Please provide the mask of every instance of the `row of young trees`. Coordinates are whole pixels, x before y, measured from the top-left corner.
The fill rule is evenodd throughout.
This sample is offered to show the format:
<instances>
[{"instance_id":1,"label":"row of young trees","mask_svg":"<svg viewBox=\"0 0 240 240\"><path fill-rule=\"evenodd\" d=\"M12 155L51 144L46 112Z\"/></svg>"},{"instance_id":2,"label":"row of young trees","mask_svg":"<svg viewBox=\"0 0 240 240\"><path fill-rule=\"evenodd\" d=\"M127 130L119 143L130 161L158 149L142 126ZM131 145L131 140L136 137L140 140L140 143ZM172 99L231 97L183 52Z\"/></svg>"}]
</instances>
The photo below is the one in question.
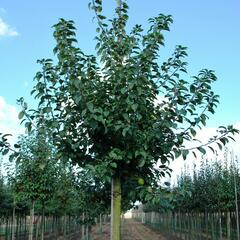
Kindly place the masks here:
<instances>
[{"instance_id":1,"label":"row of young trees","mask_svg":"<svg viewBox=\"0 0 240 240\"><path fill-rule=\"evenodd\" d=\"M56 159L64 162L78 165L82 171L90 171L94 177L89 179L99 179L100 186L111 187L111 240L120 240L120 217L122 206L128 206L137 199L144 201L152 199L150 195L153 191L161 193L158 189L158 183L160 178L172 172L168 167L169 162L180 155L185 159L192 149L187 149L184 144L188 141L195 141L196 132L198 127L205 126L210 114L214 113L219 97L213 92L211 87L217 78L212 70L203 69L190 80L187 74L186 47L177 46L174 52L167 60L160 64L159 57L160 48L164 45L164 31L169 31L170 25L173 21L171 16L161 14L149 19L150 28L145 32L140 25L135 25L131 31L127 32L128 8L126 1L116 0L115 17L109 21L102 13L102 0L92 0L89 6L94 11L97 24L96 48L97 52L96 56L86 54L77 46L76 31L73 21L69 21L62 19L54 26L54 37L56 41L56 46L53 50L56 58L39 60L41 67L35 78L36 83L31 93L38 102L37 108L30 110L22 98L18 101L22 107L19 117L31 136L33 129L35 133L32 147L34 151L38 171L31 179L26 176L23 183L30 184L30 180L40 177L39 184L46 183L46 178L41 178L48 170L55 172L49 163ZM205 147L210 147L217 142L220 147L228 142L232 135L238 131L231 126L219 128L218 134L205 143L201 143L194 148L202 153L206 152ZM53 186L45 187L39 186L40 192L35 193L36 188L34 184L34 194L27 195L33 207L36 199L46 201ZM28 150L23 140L19 150L15 151L11 158L17 161L17 171ZM0 146L4 155L12 148L7 144L6 136L3 136ZM34 173L33 169L26 166L26 172ZM39 153L39 149L45 149L43 153ZM42 136L44 141L40 143Z\"/></svg>"},{"instance_id":2,"label":"row of young trees","mask_svg":"<svg viewBox=\"0 0 240 240\"><path fill-rule=\"evenodd\" d=\"M203 238L220 239L227 236L227 239L239 239L239 215L240 195L240 167L239 159L226 149L222 158L218 156L213 160L203 158L199 168L194 167L193 171L189 171L189 169L185 169L179 177L177 184L166 191L165 198L165 204L146 203L141 211L148 213L152 212L159 213L161 217L154 223L161 225L160 229L167 227L177 234L185 232L184 239L189 237L193 239ZM196 221L198 226L194 226ZM151 219L148 219L150 224ZM199 235L197 238L195 235ZM180 223L180 218L182 222Z\"/></svg>"},{"instance_id":3,"label":"row of young trees","mask_svg":"<svg viewBox=\"0 0 240 240\"><path fill-rule=\"evenodd\" d=\"M174 191L176 190L177 195L174 204L176 209L181 209L181 211L192 211L192 210L201 212L236 211L236 200L240 201L239 197L240 191L240 182L239 161L233 156L235 155L229 156L228 150L225 153L225 159L222 163L219 159L212 161L203 160L199 170L194 169L193 174L187 172L183 173L180 177L178 181L178 185Z\"/></svg>"},{"instance_id":4,"label":"row of young trees","mask_svg":"<svg viewBox=\"0 0 240 240\"><path fill-rule=\"evenodd\" d=\"M5 178L1 175L0 202L0 214L2 230L6 239L20 239L28 234L28 239L44 239L45 234L63 235L64 239L67 239L67 231L73 230L80 233L80 226L90 226L94 223L94 219L101 214L105 214L109 212L109 204L110 198L109 189L93 176L90 169L80 169L58 159L57 153L53 146L49 142L45 134L41 134L34 131L28 136L22 136L9 158L16 158L16 163L15 170ZM84 227L82 233L84 238ZM38 229L41 225L41 231ZM71 224L70 228L67 223ZM25 224L25 228L21 227Z\"/></svg>"}]
</instances>

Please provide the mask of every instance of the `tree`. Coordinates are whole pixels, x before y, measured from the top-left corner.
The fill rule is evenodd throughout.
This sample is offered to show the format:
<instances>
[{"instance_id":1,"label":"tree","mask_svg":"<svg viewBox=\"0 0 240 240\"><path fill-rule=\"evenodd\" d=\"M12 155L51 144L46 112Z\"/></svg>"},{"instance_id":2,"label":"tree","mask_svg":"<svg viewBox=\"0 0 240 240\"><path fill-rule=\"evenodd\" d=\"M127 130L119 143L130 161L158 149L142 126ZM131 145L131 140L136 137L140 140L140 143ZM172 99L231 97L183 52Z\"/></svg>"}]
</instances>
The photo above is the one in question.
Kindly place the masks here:
<instances>
[{"instance_id":1,"label":"tree","mask_svg":"<svg viewBox=\"0 0 240 240\"><path fill-rule=\"evenodd\" d=\"M102 219L101 215L109 213L110 193L110 184L102 182L94 173L91 169L80 169L76 175L75 173L75 178L74 185L76 189L76 193L77 195L76 200L77 200L76 204L79 208L82 215L82 239L85 235L88 236L89 229L94 222L94 218L99 218L100 224L100 232L102 229ZM85 230L84 224L87 228Z\"/></svg>"},{"instance_id":2,"label":"tree","mask_svg":"<svg viewBox=\"0 0 240 240\"><path fill-rule=\"evenodd\" d=\"M34 211L36 202L39 201L42 206L42 221L44 222L45 214L45 205L46 201L50 199L55 188L56 180L56 160L53 156L53 149L49 142L47 144L47 138L46 134L35 131L28 136L22 136L18 142L15 146L19 150L12 154L12 157L17 159L16 162L16 169L14 174L13 179L17 200L26 200L30 202L30 219L29 240L33 239L33 231ZM44 228L44 223L42 224L42 230L41 235L43 240Z\"/></svg>"},{"instance_id":3,"label":"tree","mask_svg":"<svg viewBox=\"0 0 240 240\"><path fill-rule=\"evenodd\" d=\"M196 133L196 128L205 126L208 115L214 112L218 102L218 96L212 91L211 86L217 79L213 71L205 69L200 71L191 81L187 75L187 63L183 60L187 56L186 47L177 46L172 56L160 66L159 61L159 51L164 42L163 31L169 31L170 25L173 21L171 16L161 14L148 20L151 27L145 33L140 25L136 25L130 33L125 32L128 18L128 6L125 1L119 1L116 10L116 17L111 20L110 24L102 14L102 0L93 0L90 6L95 11L97 22L97 32L96 43L97 56L84 54L76 45L74 22L61 19L54 27L54 37L56 41L56 46L53 50L57 58L55 62L50 59L43 59L38 62L42 65L42 70L36 74L36 84L32 92L39 101L39 105L37 110L29 112L25 106L20 114L20 118L25 117L27 127L31 126L33 120L40 115L44 115L44 121L47 127L52 130L54 141L63 157L83 167L91 165L96 171L101 173L104 179L111 179L112 189L112 229L111 240L120 240L121 185L125 180L137 177L144 178L145 182L150 184L156 184L159 178L170 172L167 164L176 157L182 155L185 159L190 150L185 148L186 141L194 141ZM227 134L237 132L233 126L219 128L219 136L215 136L206 143L201 144L196 148L202 153L206 153L205 147L216 142L220 145L228 142ZM158 162L162 162L159 169L155 167Z\"/></svg>"}]
</instances>

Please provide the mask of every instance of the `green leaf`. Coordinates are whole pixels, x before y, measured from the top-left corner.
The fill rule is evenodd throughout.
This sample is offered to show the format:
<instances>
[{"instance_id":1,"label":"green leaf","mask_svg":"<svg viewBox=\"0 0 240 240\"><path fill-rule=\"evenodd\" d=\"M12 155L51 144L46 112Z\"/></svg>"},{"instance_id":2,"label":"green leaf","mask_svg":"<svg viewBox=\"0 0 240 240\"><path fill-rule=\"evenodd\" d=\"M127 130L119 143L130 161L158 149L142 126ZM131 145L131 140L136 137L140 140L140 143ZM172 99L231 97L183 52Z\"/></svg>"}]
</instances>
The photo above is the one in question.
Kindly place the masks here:
<instances>
[{"instance_id":1,"label":"green leaf","mask_svg":"<svg viewBox=\"0 0 240 240\"><path fill-rule=\"evenodd\" d=\"M195 93L196 88L195 87L193 84L191 85L190 86L190 91L191 93Z\"/></svg>"},{"instance_id":2,"label":"green leaf","mask_svg":"<svg viewBox=\"0 0 240 240\"><path fill-rule=\"evenodd\" d=\"M196 135L196 131L192 128L191 127L190 131L193 137L197 136Z\"/></svg>"},{"instance_id":3,"label":"green leaf","mask_svg":"<svg viewBox=\"0 0 240 240\"><path fill-rule=\"evenodd\" d=\"M222 145L221 144L217 142L217 144L220 150L222 150Z\"/></svg>"},{"instance_id":4,"label":"green leaf","mask_svg":"<svg viewBox=\"0 0 240 240\"><path fill-rule=\"evenodd\" d=\"M99 19L102 20L106 19L106 17L102 15L98 15Z\"/></svg>"},{"instance_id":5,"label":"green leaf","mask_svg":"<svg viewBox=\"0 0 240 240\"><path fill-rule=\"evenodd\" d=\"M117 163L113 162L110 163L111 167L116 168L117 168Z\"/></svg>"},{"instance_id":6,"label":"green leaf","mask_svg":"<svg viewBox=\"0 0 240 240\"><path fill-rule=\"evenodd\" d=\"M92 102L88 102L87 105L88 110L92 113L94 113L94 107Z\"/></svg>"},{"instance_id":7,"label":"green leaf","mask_svg":"<svg viewBox=\"0 0 240 240\"><path fill-rule=\"evenodd\" d=\"M87 111L85 108L82 112L82 116L84 117L86 115Z\"/></svg>"},{"instance_id":8,"label":"green leaf","mask_svg":"<svg viewBox=\"0 0 240 240\"><path fill-rule=\"evenodd\" d=\"M133 156L132 152L128 151L127 153L127 157L128 159L132 159L133 157Z\"/></svg>"},{"instance_id":9,"label":"green leaf","mask_svg":"<svg viewBox=\"0 0 240 240\"><path fill-rule=\"evenodd\" d=\"M218 139L223 143L221 144L226 145L227 142L228 144L228 139L224 137L225 138Z\"/></svg>"},{"instance_id":10,"label":"green leaf","mask_svg":"<svg viewBox=\"0 0 240 240\"><path fill-rule=\"evenodd\" d=\"M120 150L116 148L112 150L111 150L109 154L109 156L111 159L118 160L122 160L123 159L123 155L121 151L122 150Z\"/></svg>"},{"instance_id":11,"label":"green leaf","mask_svg":"<svg viewBox=\"0 0 240 240\"><path fill-rule=\"evenodd\" d=\"M32 123L31 122L27 122L25 125L27 129L27 132L30 133L32 129Z\"/></svg>"},{"instance_id":12,"label":"green leaf","mask_svg":"<svg viewBox=\"0 0 240 240\"><path fill-rule=\"evenodd\" d=\"M103 4L102 3L102 0L95 0L95 3L99 5Z\"/></svg>"},{"instance_id":13,"label":"green leaf","mask_svg":"<svg viewBox=\"0 0 240 240\"><path fill-rule=\"evenodd\" d=\"M45 107L43 110L43 112L48 113L49 113L53 110L52 109L51 107Z\"/></svg>"},{"instance_id":14,"label":"green leaf","mask_svg":"<svg viewBox=\"0 0 240 240\"><path fill-rule=\"evenodd\" d=\"M127 122L130 122L130 119L128 114L127 113L123 113L123 115L122 115L125 120L127 120Z\"/></svg>"},{"instance_id":15,"label":"green leaf","mask_svg":"<svg viewBox=\"0 0 240 240\"><path fill-rule=\"evenodd\" d=\"M7 148L3 150L2 155L6 155L9 151L9 149Z\"/></svg>"},{"instance_id":16,"label":"green leaf","mask_svg":"<svg viewBox=\"0 0 240 240\"><path fill-rule=\"evenodd\" d=\"M125 138L127 131L129 130L128 126L127 128L124 128L122 132L122 134Z\"/></svg>"},{"instance_id":17,"label":"green leaf","mask_svg":"<svg viewBox=\"0 0 240 240\"><path fill-rule=\"evenodd\" d=\"M189 150L182 150L182 155L184 160L186 160L187 156L189 152Z\"/></svg>"},{"instance_id":18,"label":"green leaf","mask_svg":"<svg viewBox=\"0 0 240 240\"><path fill-rule=\"evenodd\" d=\"M197 149L203 154L205 155L206 154L206 150L202 147L198 147Z\"/></svg>"},{"instance_id":19,"label":"green leaf","mask_svg":"<svg viewBox=\"0 0 240 240\"><path fill-rule=\"evenodd\" d=\"M215 150L210 146L208 146L209 150L210 148L212 152L215 153Z\"/></svg>"},{"instance_id":20,"label":"green leaf","mask_svg":"<svg viewBox=\"0 0 240 240\"><path fill-rule=\"evenodd\" d=\"M138 152L140 153L139 154L145 159L146 159L147 155L146 151L142 150Z\"/></svg>"},{"instance_id":21,"label":"green leaf","mask_svg":"<svg viewBox=\"0 0 240 240\"><path fill-rule=\"evenodd\" d=\"M145 159L141 158L139 161L138 165L141 169L145 164Z\"/></svg>"},{"instance_id":22,"label":"green leaf","mask_svg":"<svg viewBox=\"0 0 240 240\"><path fill-rule=\"evenodd\" d=\"M9 161L12 162L14 158L14 155L12 153L9 157Z\"/></svg>"},{"instance_id":23,"label":"green leaf","mask_svg":"<svg viewBox=\"0 0 240 240\"><path fill-rule=\"evenodd\" d=\"M171 185L170 182L164 182L165 185L169 187Z\"/></svg>"},{"instance_id":24,"label":"green leaf","mask_svg":"<svg viewBox=\"0 0 240 240\"><path fill-rule=\"evenodd\" d=\"M122 87L124 88L121 88L120 92L122 93L120 94L125 94L127 92L127 88L126 87Z\"/></svg>"},{"instance_id":25,"label":"green leaf","mask_svg":"<svg viewBox=\"0 0 240 240\"><path fill-rule=\"evenodd\" d=\"M131 105L131 107L135 113L136 109L137 111L138 105L138 104L135 104Z\"/></svg>"},{"instance_id":26,"label":"green leaf","mask_svg":"<svg viewBox=\"0 0 240 240\"><path fill-rule=\"evenodd\" d=\"M91 2L89 2L88 5L89 11L91 8Z\"/></svg>"},{"instance_id":27,"label":"green leaf","mask_svg":"<svg viewBox=\"0 0 240 240\"><path fill-rule=\"evenodd\" d=\"M174 151L175 157L176 159L181 156L181 151L180 150L176 150Z\"/></svg>"},{"instance_id":28,"label":"green leaf","mask_svg":"<svg viewBox=\"0 0 240 240\"><path fill-rule=\"evenodd\" d=\"M233 138L234 137L229 136L228 137L228 138L235 142L237 141Z\"/></svg>"},{"instance_id":29,"label":"green leaf","mask_svg":"<svg viewBox=\"0 0 240 240\"><path fill-rule=\"evenodd\" d=\"M23 111L19 112L18 117L19 121L20 120L24 117L25 113L26 112Z\"/></svg>"},{"instance_id":30,"label":"green leaf","mask_svg":"<svg viewBox=\"0 0 240 240\"><path fill-rule=\"evenodd\" d=\"M103 114L105 117L109 116L109 114L110 112L106 110L106 111L103 112Z\"/></svg>"}]
</instances>

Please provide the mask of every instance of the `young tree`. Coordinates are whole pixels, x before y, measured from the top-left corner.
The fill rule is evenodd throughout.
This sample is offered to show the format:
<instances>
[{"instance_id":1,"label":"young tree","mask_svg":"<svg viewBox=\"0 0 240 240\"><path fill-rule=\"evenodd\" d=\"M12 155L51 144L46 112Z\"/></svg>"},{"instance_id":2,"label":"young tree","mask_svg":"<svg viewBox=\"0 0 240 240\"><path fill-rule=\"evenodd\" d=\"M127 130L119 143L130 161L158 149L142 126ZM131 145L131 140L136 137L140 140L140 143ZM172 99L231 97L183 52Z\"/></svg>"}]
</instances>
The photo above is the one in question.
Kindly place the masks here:
<instances>
[{"instance_id":1,"label":"young tree","mask_svg":"<svg viewBox=\"0 0 240 240\"><path fill-rule=\"evenodd\" d=\"M33 231L34 211L36 202L39 201L42 205L42 221L44 221L44 214L45 202L50 199L54 190L54 186L56 183L55 170L55 165L56 161L53 157L53 150L51 145L47 142L47 138L45 134L34 131L28 136L22 136L18 142L15 146L19 150L12 154L12 157L17 159L16 164L14 177L15 193L18 200L27 200L30 204L30 217L29 240L33 239ZM42 230L41 234L43 239L43 232L44 230L42 226Z\"/></svg>"},{"instance_id":2,"label":"young tree","mask_svg":"<svg viewBox=\"0 0 240 240\"><path fill-rule=\"evenodd\" d=\"M136 25L128 34L126 28L128 17L128 6L125 1L117 1L116 17L110 20L110 24L102 14L102 0L92 0L90 6L95 12L98 26L97 31L96 43L97 56L84 54L76 45L74 22L61 19L55 26L54 37L56 41L56 46L53 51L57 57L57 62L47 59L43 59L38 62L42 65L42 70L36 74L36 84L32 92L39 101L38 109L32 112L28 112L25 106L19 117L26 117L26 127L30 127L34 118L42 114L46 126L51 130L59 152L67 160L77 163L82 167L90 165L107 179L111 178L112 190L112 209L111 240L120 240L121 186L125 179L136 177L143 178L150 183L155 182L168 171L169 175L168 162L181 155L185 158L190 151L184 147L185 141L194 141L197 127L205 126L209 114L214 112L218 102L218 96L211 89L211 84L217 80L213 71L205 69L190 80L187 74L187 63L183 60L187 55L185 46L177 46L172 56L160 66L159 61L159 51L164 42L163 31L169 31L170 25L173 21L171 16L161 14L148 20L151 27L145 33L140 25ZM219 140L218 144L224 144L228 142L227 134L237 132L233 127L222 127L219 131L219 136L215 136L206 143L200 144L197 148L200 152L205 153L205 147ZM154 167L161 161L160 169Z\"/></svg>"},{"instance_id":3,"label":"young tree","mask_svg":"<svg viewBox=\"0 0 240 240\"><path fill-rule=\"evenodd\" d=\"M77 174L75 174L75 178L74 185L76 189L76 193L77 195L76 200L77 200L76 204L79 208L79 209L82 214L82 239L86 235L88 235L88 232L94 222L94 218L100 218L100 226L101 224L101 214L109 213L110 193L110 183L104 183L101 179L97 177L91 169L85 169L79 169ZM102 229L102 226L99 227Z\"/></svg>"}]
</instances>

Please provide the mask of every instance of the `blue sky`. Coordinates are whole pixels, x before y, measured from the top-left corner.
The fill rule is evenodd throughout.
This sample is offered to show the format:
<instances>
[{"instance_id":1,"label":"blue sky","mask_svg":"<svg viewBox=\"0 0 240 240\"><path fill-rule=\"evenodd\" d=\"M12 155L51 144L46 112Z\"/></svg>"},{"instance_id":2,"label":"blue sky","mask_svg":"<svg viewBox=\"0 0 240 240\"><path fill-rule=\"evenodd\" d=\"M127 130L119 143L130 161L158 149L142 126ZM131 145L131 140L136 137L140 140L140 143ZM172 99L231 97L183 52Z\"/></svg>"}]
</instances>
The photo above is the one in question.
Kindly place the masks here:
<instances>
[{"instance_id":1,"label":"blue sky","mask_svg":"<svg viewBox=\"0 0 240 240\"><path fill-rule=\"evenodd\" d=\"M189 75L195 75L202 68L209 68L215 70L219 80L214 86L214 90L221 96L221 102L216 113L209 122L209 126L214 127L220 125L235 123L240 121L240 81L239 77L240 65L240 33L239 29L240 23L240 2L236 0L205 0L199 1L181 0L147 0L143 1L129 0L130 27L137 23L142 24L145 29L147 28L147 19L160 13L171 14L174 20L170 32L165 35L165 47L161 51L162 60L166 59L173 52L175 45L180 44L188 47ZM51 26L57 22L59 18L73 19L78 29L78 37L80 48L89 53L94 53L95 44L94 40L96 23L93 19L93 13L87 7L89 0L49 1L45 0L37 1L1 0L0 6L0 95L7 106L16 106L16 99L23 96L31 103L30 93L33 83L33 78L39 67L36 63L37 59L52 57L52 50L54 43ZM111 18L115 0L103 0L106 15ZM7 26L7 30L1 32L1 24Z\"/></svg>"}]
</instances>

